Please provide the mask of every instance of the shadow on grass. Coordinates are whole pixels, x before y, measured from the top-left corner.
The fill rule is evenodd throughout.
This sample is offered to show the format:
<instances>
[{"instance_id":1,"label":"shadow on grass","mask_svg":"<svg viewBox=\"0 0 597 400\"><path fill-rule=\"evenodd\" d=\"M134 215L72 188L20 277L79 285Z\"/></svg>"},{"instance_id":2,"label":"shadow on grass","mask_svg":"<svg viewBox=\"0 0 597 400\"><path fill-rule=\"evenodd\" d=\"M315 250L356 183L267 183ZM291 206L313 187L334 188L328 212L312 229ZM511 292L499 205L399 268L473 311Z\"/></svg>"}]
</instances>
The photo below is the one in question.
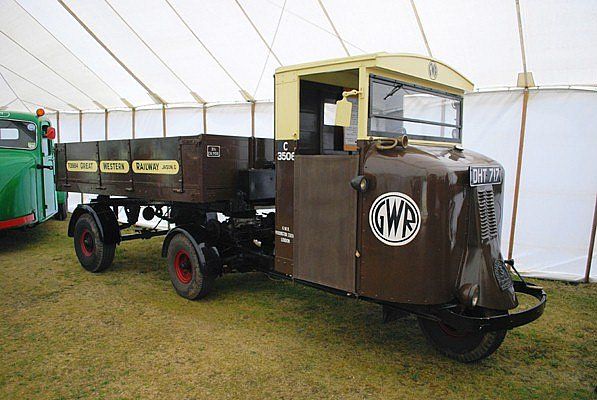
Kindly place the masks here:
<instances>
[{"instance_id":1,"label":"shadow on grass","mask_svg":"<svg viewBox=\"0 0 597 400\"><path fill-rule=\"evenodd\" d=\"M102 274L113 275L123 286L127 284L127 276L140 274L147 275L145 279L157 279L163 282L173 294L172 301L188 305L189 309L205 306L232 310L226 317L238 324L266 326L272 332L296 335L297 340L318 340L325 346L341 342L348 346L363 349L393 357L424 353L435 354L419 332L416 318L410 317L386 324L382 322L381 307L373 303L343 297L280 278L272 278L260 272L233 273L217 278L212 293L206 298L195 301L178 298L170 284L165 259L161 257L161 241L153 240L137 244L143 249L119 248L114 265ZM169 300L165 312L181 312L179 308L175 311L170 311L171 303Z\"/></svg>"},{"instance_id":2,"label":"shadow on grass","mask_svg":"<svg viewBox=\"0 0 597 400\"><path fill-rule=\"evenodd\" d=\"M56 234L44 224L40 224L29 228L22 228L0 231L0 254L24 250L28 247L34 246L41 243L46 244L49 237L50 237Z\"/></svg>"},{"instance_id":3,"label":"shadow on grass","mask_svg":"<svg viewBox=\"0 0 597 400\"><path fill-rule=\"evenodd\" d=\"M138 241L132 246L118 246L114 264L102 274L108 276L113 284L125 286L142 275L142 280L151 284L144 293L155 291L151 299L143 297L136 300L148 301L165 312L194 315L198 308L209 307L215 312L213 318L225 319L231 323L272 333L294 335L298 341L315 340L322 346L326 347L341 343L355 349L371 351L387 359L402 358L411 362L423 356L434 362L452 362L437 353L428 345L420 331L415 317L411 316L386 324L382 322L380 305L339 296L300 284L278 278L274 279L260 272L228 274L217 279L213 291L207 298L192 302L178 297L171 286L165 259L161 257L161 240L155 238L147 241ZM531 342L527 351L532 351L541 346ZM163 297L167 290L172 296ZM495 357L491 357L489 363L495 362Z\"/></svg>"}]
</instances>

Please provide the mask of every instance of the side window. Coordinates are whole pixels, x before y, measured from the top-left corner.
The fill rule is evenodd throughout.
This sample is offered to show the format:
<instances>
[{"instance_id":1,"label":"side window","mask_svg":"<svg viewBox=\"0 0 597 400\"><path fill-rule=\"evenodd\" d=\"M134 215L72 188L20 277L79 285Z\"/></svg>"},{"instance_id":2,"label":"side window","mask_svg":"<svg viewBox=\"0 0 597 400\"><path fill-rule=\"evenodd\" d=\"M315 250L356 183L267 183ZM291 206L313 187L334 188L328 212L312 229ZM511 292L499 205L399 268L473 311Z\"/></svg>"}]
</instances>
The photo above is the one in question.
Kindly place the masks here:
<instances>
[{"instance_id":1,"label":"side window","mask_svg":"<svg viewBox=\"0 0 597 400\"><path fill-rule=\"evenodd\" d=\"M0 140L8 140L6 141L13 140L18 140L19 138L19 130L15 128L4 128L0 129Z\"/></svg>"},{"instance_id":2,"label":"side window","mask_svg":"<svg viewBox=\"0 0 597 400\"><path fill-rule=\"evenodd\" d=\"M37 127L35 123L24 121L0 120L0 147L19 149L34 149L36 146L36 139Z\"/></svg>"}]
</instances>

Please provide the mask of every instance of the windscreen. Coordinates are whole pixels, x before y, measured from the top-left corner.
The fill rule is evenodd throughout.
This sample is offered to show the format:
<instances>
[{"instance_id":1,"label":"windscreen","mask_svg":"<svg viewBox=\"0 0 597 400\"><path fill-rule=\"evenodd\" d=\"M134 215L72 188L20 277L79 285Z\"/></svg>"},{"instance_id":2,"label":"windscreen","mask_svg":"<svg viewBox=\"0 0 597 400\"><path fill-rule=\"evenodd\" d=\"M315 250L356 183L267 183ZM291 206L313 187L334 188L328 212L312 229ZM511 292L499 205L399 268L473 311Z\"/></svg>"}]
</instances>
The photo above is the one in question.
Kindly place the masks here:
<instances>
[{"instance_id":1,"label":"windscreen","mask_svg":"<svg viewBox=\"0 0 597 400\"><path fill-rule=\"evenodd\" d=\"M30 149L34 149L36 146L36 124L32 122L7 120L0 120L0 148Z\"/></svg>"},{"instance_id":2,"label":"windscreen","mask_svg":"<svg viewBox=\"0 0 597 400\"><path fill-rule=\"evenodd\" d=\"M391 137L405 134L412 138L454 142L460 141L462 103L460 97L404 84L398 81L372 76L370 86L370 92L369 129L372 135Z\"/></svg>"}]
</instances>

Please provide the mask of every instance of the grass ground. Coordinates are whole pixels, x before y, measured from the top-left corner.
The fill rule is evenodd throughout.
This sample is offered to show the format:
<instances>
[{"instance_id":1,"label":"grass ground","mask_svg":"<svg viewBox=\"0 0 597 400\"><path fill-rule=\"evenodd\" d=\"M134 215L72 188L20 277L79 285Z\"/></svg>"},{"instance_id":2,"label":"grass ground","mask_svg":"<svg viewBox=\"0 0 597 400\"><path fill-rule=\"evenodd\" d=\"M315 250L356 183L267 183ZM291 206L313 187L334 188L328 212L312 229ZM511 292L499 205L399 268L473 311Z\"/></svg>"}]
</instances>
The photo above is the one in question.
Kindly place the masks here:
<instances>
[{"instance_id":1,"label":"grass ground","mask_svg":"<svg viewBox=\"0 0 597 400\"><path fill-rule=\"evenodd\" d=\"M338 297L288 282L275 282L260 274L229 275L217 281L215 292L207 300L191 302L176 295L172 288L160 252L161 240L129 242L118 248L113 268L99 275L87 273L78 265L64 222L51 221L27 232L13 232L0 238L0 398L13 399L109 398L242 399L360 399L364 398L451 399L594 399L597 380L596 342L597 285L574 285L543 281L549 296L547 312L539 321L510 332L498 352L480 364L462 365L440 356L426 344L413 318L382 325L379 306Z\"/></svg>"}]
</instances>

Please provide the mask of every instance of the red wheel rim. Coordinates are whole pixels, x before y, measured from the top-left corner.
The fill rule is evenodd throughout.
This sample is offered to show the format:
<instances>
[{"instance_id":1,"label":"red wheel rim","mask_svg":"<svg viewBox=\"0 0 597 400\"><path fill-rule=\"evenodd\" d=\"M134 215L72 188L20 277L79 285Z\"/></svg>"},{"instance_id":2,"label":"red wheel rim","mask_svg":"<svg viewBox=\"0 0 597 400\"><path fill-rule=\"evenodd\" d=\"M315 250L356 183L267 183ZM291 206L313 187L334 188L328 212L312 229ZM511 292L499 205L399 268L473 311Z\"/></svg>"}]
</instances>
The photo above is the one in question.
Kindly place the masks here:
<instances>
[{"instance_id":1,"label":"red wheel rim","mask_svg":"<svg viewBox=\"0 0 597 400\"><path fill-rule=\"evenodd\" d=\"M181 283L186 284L190 283L192 276L192 264L188 253L184 250L180 250L176 255L174 261L174 267L176 272L177 278Z\"/></svg>"},{"instance_id":2,"label":"red wheel rim","mask_svg":"<svg viewBox=\"0 0 597 400\"><path fill-rule=\"evenodd\" d=\"M80 237L80 244L81 250L84 256L88 257L92 256L94 249L95 246L93 237L90 231L89 230L85 228L82 233Z\"/></svg>"}]
</instances>

